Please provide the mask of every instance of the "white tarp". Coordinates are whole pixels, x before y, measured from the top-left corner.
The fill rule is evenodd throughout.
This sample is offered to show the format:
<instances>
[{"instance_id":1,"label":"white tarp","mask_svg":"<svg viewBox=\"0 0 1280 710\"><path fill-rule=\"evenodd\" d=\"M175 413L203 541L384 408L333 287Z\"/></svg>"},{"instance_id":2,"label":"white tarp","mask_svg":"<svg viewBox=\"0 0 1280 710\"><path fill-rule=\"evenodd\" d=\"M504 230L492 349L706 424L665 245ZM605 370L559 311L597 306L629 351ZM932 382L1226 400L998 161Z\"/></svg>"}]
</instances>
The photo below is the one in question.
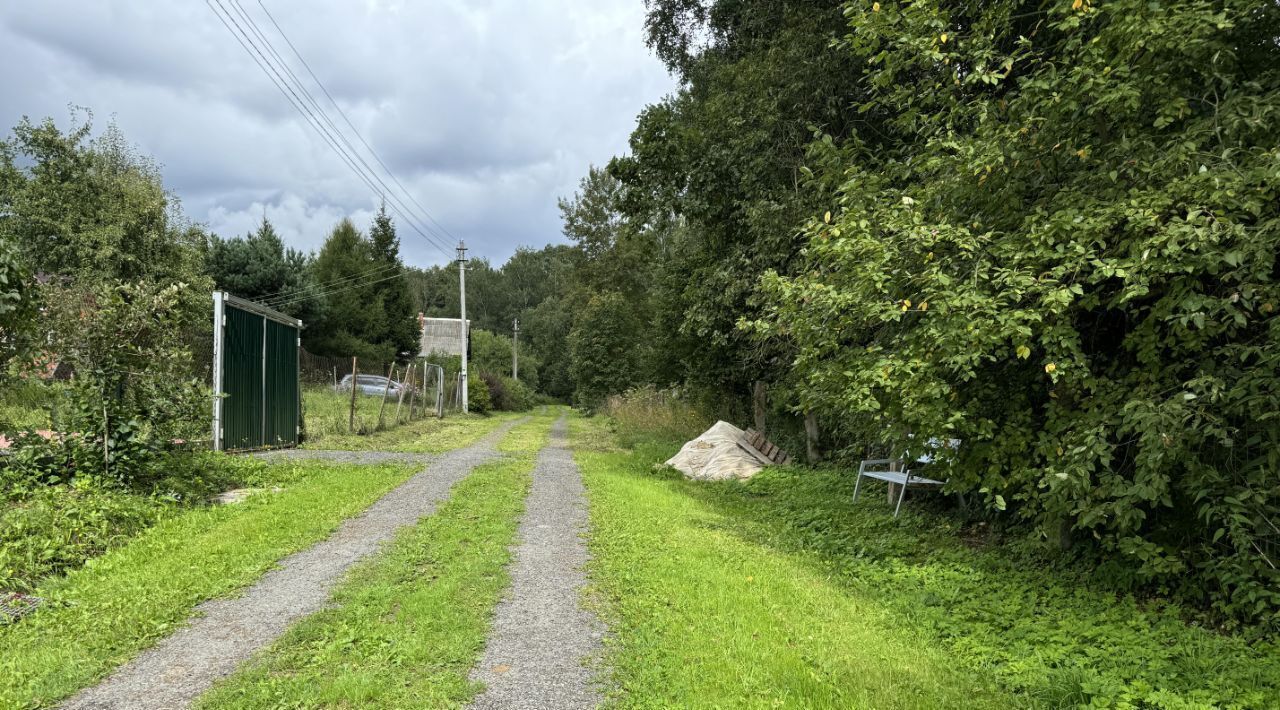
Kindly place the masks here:
<instances>
[{"instance_id":1,"label":"white tarp","mask_svg":"<svg viewBox=\"0 0 1280 710\"><path fill-rule=\"evenodd\" d=\"M771 463L748 443L744 431L727 422L719 421L700 436L684 445L681 450L665 463L681 471L686 477L696 480L714 481L750 478Z\"/></svg>"}]
</instances>

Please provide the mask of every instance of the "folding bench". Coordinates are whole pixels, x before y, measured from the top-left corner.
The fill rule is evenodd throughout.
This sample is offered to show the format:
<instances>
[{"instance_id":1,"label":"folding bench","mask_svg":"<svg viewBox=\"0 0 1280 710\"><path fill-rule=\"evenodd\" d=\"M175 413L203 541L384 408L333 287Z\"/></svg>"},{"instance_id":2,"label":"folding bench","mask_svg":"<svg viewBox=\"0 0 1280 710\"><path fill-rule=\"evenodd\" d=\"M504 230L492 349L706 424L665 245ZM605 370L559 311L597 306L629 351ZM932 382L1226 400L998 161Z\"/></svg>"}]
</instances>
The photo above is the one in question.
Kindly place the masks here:
<instances>
[{"instance_id":1,"label":"folding bench","mask_svg":"<svg viewBox=\"0 0 1280 710\"><path fill-rule=\"evenodd\" d=\"M910 468L903 468L903 459L870 459L861 461L852 501L856 502L860 491L861 482L864 477L884 481L890 484L899 486L899 493L893 516L897 517L908 487L941 489L947 483L920 475L920 470L935 460L931 452L914 459ZM945 448L955 449L961 444L960 440L952 439L945 442L938 439L929 439L925 445L932 451ZM895 467L902 470L893 470L889 467Z\"/></svg>"}]
</instances>

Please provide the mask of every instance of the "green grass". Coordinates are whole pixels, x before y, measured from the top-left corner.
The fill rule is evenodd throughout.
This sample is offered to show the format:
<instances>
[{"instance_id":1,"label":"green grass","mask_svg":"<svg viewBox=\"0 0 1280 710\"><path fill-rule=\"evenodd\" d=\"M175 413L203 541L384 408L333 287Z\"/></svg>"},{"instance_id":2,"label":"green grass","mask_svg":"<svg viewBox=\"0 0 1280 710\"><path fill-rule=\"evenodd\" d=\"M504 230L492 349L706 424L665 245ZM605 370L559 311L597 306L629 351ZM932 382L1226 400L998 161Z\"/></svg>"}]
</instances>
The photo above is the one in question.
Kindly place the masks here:
<instances>
[{"instance_id":1,"label":"green grass","mask_svg":"<svg viewBox=\"0 0 1280 710\"><path fill-rule=\"evenodd\" d=\"M165 477L131 487L107 486L83 480L52 484L33 483L20 477L7 479L0 470L0 486L11 483L0 498L0 590L29 592L48 579L81 567L86 561L122 545L161 520L207 504L208 498L229 488L285 486L301 474L299 470L289 466L269 466L256 459L201 452L171 452L164 464Z\"/></svg>"},{"instance_id":2,"label":"green grass","mask_svg":"<svg viewBox=\"0 0 1280 710\"><path fill-rule=\"evenodd\" d=\"M452 413L443 419L427 418L405 423L395 428L365 435L337 432L315 438L309 438L304 448L323 449L392 451L407 453L439 453L470 445L502 424L523 417L525 413L499 413L490 415L462 414Z\"/></svg>"},{"instance_id":3,"label":"green grass","mask_svg":"<svg viewBox=\"0 0 1280 710\"><path fill-rule=\"evenodd\" d=\"M608 657L614 669L613 704L623 707L965 708L1010 706L980 674L954 667L944 650L921 633L903 633L876 600L848 593L826 570L741 537L738 521L688 493L679 481L653 476L651 456L602 449L586 435L598 426L595 421L574 423L576 454L588 488L591 507L592 589L611 628Z\"/></svg>"},{"instance_id":4,"label":"green grass","mask_svg":"<svg viewBox=\"0 0 1280 710\"><path fill-rule=\"evenodd\" d=\"M656 465L674 452L675 444L648 443L620 451L601 421L576 422L574 431L592 505L592 578L603 613L615 626L610 648L618 689L614 702L618 706L959 707L1034 707L1267 708L1280 706L1280 649L1270 642L1251 643L1189 624L1186 610L1159 600L1129 598L1092 586L1080 570L957 528L955 521L914 500L896 521L879 488L853 506L850 502L854 476L840 469L770 468L747 484L690 483Z\"/></svg>"},{"instance_id":5,"label":"green grass","mask_svg":"<svg viewBox=\"0 0 1280 710\"><path fill-rule=\"evenodd\" d=\"M241 504L195 510L164 520L129 543L98 558L66 576L46 582L35 592L47 601L37 613L16 624L0 628L0 708L46 707L99 679L184 623L196 605L210 598L229 596L256 581L282 557L307 547L331 534L344 519L362 510L413 473L412 466L338 466L315 463L280 464L293 472L276 478L292 482L282 492L260 494Z\"/></svg>"},{"instance_id":6,"label":"green grass","mask_svg":"<svg viewBox=\"0 0 1280 710\"><path fill-rule=\"evenodd\" d=\"M349 392L337 392L329 387L308 387L303 389L303 402L306 431L309 439L320 441L329 436L349 434L351 397ZM395 430L409 422L410 400L408 394L401 406L398 423L396 416L397 400L389 395L379 426L379 412L382 408L382 397L358 394L356 398L356 409L354 424L355 434L370 434L374 432ZM423 399L419 395L414 403L417 417L422 417L424 412Z\"/></svg>"},{"instance_id":7,"label":"green grass","mask_svg":"<svg viewBox=\"0 0 1280 710\"><path fill-rule=\"evenodd\" d=\"M51 427L51 415L55 408L62 386L56 383L47 383L32 379L8 379L0 383L0 432L12 433L28 430L47 429Z\"/></svg>"},{"instance_id":8,"label":"green grass","mask_svg":"<svg viewBox=\"0 0 1280 710\"><path fill-rule=\"evenodd\" d=\"M494 606L508 581L505 565L528 487L536 451L546 443L551 418L542 415L510 432L498 446L509 457L481 466L454 488L448 501L433 515L405 532L383 553L353 570L335 590L333 607L302 621L279 641L201 699L200 708L356 707L368 708L451 707L466 703L479 688L466 677L482 652Z\"/></svg>"}]
</instances>

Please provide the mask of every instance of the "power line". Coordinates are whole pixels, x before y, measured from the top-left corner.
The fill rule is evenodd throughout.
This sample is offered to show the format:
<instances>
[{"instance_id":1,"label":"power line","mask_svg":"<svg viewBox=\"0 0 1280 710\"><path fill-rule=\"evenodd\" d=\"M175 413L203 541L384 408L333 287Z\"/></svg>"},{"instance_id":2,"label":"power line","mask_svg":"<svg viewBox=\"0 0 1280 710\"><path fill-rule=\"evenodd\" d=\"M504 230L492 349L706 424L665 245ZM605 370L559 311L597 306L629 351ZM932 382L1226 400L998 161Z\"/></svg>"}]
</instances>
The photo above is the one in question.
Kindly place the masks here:
<instances>
[{"instance_id":1,"label":"power line","mask_svg":"<svg viewBox=\"0 0 1280 710\"><path fill-rule=\"evenodd\" d=\"M291 105L310 125L359 178L376 194L386 197L386 193L375 185L368 174L357 165L347 151L342 148L280 71L262 51L221 0L206 0L206 3L226 28ZM447 257L452 256L440 243L425 232L397 206L400 202L393 193L390 206L412 229ZM298 88L306 95L306 88L299 84ZM318 107L318 103L311 97L312 103ZM366 170L372 172L365 162ZM373 178L381 182L374 173ZM389 190L383 182L382 187ZM280 55L269 49L276 56Z\"/></svg>"},{"instance_id":2,"label":"power line","mask_svg":"<svg viewBox=\"0 0 1280 710\"><path fill-rule=\"evenodd\" d=\"M382 191L369 179L373 169L367 167L363 170L355 164L350 153L337 143L334 137L317 117L316 113L310 109L281 72L262 51L223 3L222 0L214 0L225 15L225 20L220 13L219 18L250 56L267 75L295 109L302 115L340 157L374 193L385 197L386 184L382 183ZM442 244L422 231L410 217L406 216L397 206L399 202L393 200L391 207L410 227L445 255L449 256L448 252ZM299 81L297 88L310 98L312 104L319 108L318 104ZM227 25L228 19L240 34ZM268 50L275 56L279 56L270 46ZM321 111L320 114L328 121L328 116ZM291 75L287 65L282 68ZM339 132L337 138L343 138ZM372 177L377 178L376 173ZM329 120L331 126L333 121Z\"/></svg>"},{"instance_id":3,"label":"power line","mask_svg":"<svg viewBox=\"0 0 1280 710\"><path fill-rule=\"evenodd\" d=\"M377 268L358 274L342 278L326 284L326 287L336 285L344 282L357 280L383 274L392 269L396 269L400 268L400 264L385 264ZM275 301L279 301L291 297L296 294L296 289L285 289L279 291L261 295L255 300L265 305Z\"/></svg>"},{"instance_id":4,"label":"power line","mask_svg":"<svg viewBox=\"0 0 1280 710\"><path fill-rule=\"evenodd\" d=\"M346 147L350 155L362 165L367 175L373 178L382 188L380 192L385 199L389 196L395 203L393 207L398 206L406 212L413 214L413 220L401 213L405 218L409 226L440 248L445 247L442 243L425 235L414 220L421 220L420 216L416 214L403 201L381 178L346 137L345 133L337 126L303 83L292 70L270 41L261 30L255 20L250 17L238 0L228 0L237 9L239 14L273 57L276 62L293 81L296 86L310 102L311 107L321 117L331 130L333 135L337 137ZM352 130L379 163L383 165L384 170L399 184L395 177L359 134L343 113L342 115ZM289 43L295 54L301 59L301 56L281 30L281 35ZM433 236L444 240L445 236L428 227ZM401 184L400 187L412 201L414 197ZM327 95L328 93L324 86L316 78L316 82ZM279 31L279 25L271 17L273 23ZM341 114L341 110L330 96L330 101L335 104ZM313 80L316 75L312 74ZM266 8L262 6L265 13Z\"/></svg>"},{"instance_id":5,"label":"power line","mask_svg":"<svg viewBox=\"0 0 1280 710\"><path fill-rule=\"evenodd\" d=\"M372 147L364 138L312 69L309 64L294 45L262 1L258 0L258 4L284 40L322 91L356 137L364 146L384 170L426 217L429 221L437 226L451 239L457 239L426 209L400 181Z\"/></svg>"},{"instance_id":6,"label":"power line","mask_svg":"<svg viewBox=\"0 0 1280 710\"><path fill-rule=\"evenodd\" d=\"M309 300L315 298L328 298L334 295L381 283L402 277L403 273L397 273L383 278L366 282L359 282L351 284L341 288L326 290L320 290L313 294L303 294L272 306L271 307L277 310L284 307Z\"/></svg>"}]
</instances>

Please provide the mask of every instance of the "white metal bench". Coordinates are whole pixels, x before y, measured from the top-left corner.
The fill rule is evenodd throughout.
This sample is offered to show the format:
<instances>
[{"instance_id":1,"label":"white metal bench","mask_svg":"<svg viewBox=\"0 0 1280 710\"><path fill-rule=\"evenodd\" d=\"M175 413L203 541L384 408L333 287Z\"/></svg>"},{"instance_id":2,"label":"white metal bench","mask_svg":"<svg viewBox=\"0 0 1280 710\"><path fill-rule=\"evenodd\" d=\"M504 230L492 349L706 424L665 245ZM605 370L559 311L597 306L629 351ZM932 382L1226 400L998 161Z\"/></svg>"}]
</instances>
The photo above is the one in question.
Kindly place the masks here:
<instances>
[{"instance_id":1,"label":"white metal bench","mask_svg":"<svg viewBox=\"0 0 1280 710\"><path fill-rule=\"evenodd\" d=\"M915 458L910 468L902 468L903 459L870 459L861 461L852 501L856 502L860 491L861 482L864 477L884 481L890 484L899 486L899 493L893 516L898 516L907 488L911 486L940 489L947 483L921 475L917 471L934 461L934 457L931 453ZM955 439L944 441L937 439L929 439L926 445L932 452L942 448L958 448L961 442ZM889 466L895 466L903 470L892 470Z\"/></svg>"}]
</instances>

